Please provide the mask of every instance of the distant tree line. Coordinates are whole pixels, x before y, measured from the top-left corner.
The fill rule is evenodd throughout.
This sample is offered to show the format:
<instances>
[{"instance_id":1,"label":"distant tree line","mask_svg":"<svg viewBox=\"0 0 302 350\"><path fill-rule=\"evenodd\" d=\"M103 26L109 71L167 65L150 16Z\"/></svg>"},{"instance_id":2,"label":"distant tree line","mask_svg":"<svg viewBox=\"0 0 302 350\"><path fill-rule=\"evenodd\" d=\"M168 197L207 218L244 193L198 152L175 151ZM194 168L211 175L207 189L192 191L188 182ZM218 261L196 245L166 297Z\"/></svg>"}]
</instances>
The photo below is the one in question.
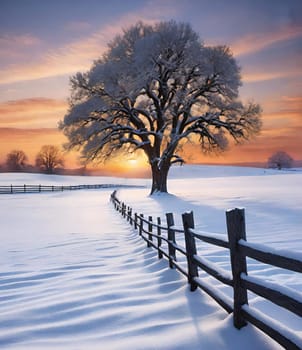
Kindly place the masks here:
<instances>
[{"instance_id":1,"label":"distant tree line","mask_svg":"<svg viewBox=\"0 0 302 350\"><path fill-rule=\"evenodd\" d=\"M37 154L35 160L35 164L33 165L28 162L28 158L24 151L17 149L13 150L7 154L5 163L0 165L0 172L40 172L48 174L62 174L67 173L81 175L89 175L90 171L84 166L78 169L72 170L74 171L64 169L64 158L62 153L58 147L53 145L44 145ZM280 170L286 168L292 168L295 162L289 154L283 151L277 151L270 156L267 161L267 167Z\"/></svg>"},{"instance_id":2,"label":"distant tree line","mask_svg":"<svg viewBox=\"0 0 302 350\"><path fill-rule=\"evenodd\" d=\"M37 154L35 160L35 164L33 165L28 162L28 158L26 154L23 150L17 149L13 150L7 154L5 163L1 167L1 171L16 172L40 172L49 174L53 174L62 171L64 168L64 159L62 153L58 147L53 145L44 145Z\"/></svg>"}]
</instances>

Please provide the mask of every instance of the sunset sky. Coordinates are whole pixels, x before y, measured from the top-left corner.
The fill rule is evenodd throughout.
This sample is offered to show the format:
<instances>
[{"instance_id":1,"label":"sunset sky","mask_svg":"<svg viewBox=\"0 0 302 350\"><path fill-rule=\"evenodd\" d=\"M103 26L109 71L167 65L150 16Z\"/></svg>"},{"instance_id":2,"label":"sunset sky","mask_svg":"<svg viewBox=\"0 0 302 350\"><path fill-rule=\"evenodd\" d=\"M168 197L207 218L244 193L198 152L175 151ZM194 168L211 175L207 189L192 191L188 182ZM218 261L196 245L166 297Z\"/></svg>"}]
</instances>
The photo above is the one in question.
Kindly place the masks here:
<instances>
[{"instance_id":1,"label":"sunset sky","mask_svg":"<svg viewBox=\"0 0 302 350\"><path fill-rule=\"evenodd\" d=\"M206 45L226 44L230 47L242 69L242 77L243 85L239 93L244 101L251 99L261 104L263 111L263 129L261 135L251 142L243 146L231 147L229 151L217 158L201 158L193 148L190 158L192 162L202 161L223 163L232 162L248 162L265 161L276 150L286 151L296 160L302 160L302 0L123 0L54 0L50 1L32 0L0 0L0 162L4 161L8 152L13 149L23 149L32 161L43 144L61 145L65 140L57 126L67 110L67 99L69 95L69 77L78 71L85 71L89 69L93 61L102 55L108 42L121 31L140 20L150 23L173 19L180 21L190 22L194 30L199 33ZM72 167L77 166L74 155L66 156L68 166ZM130 158L128 166L135 164Z\"/></svg>"}]
</instances>

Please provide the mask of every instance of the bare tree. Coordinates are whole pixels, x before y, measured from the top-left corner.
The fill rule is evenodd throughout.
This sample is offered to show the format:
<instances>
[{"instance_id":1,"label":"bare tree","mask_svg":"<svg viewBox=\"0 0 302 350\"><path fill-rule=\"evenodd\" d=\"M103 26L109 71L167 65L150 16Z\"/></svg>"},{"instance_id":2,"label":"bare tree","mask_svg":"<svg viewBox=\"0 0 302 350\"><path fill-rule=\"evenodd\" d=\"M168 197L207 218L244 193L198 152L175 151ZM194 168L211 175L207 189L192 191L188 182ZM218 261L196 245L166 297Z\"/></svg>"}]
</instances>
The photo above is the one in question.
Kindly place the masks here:
<instances>
[{"instance_id":1,"label":"bare tree","mask_svg":"<svg viewBox=\"0 0 302 350\"><path fill-rule=\"evenodd\" d=\"M138 23L113 40L108 46L107 52L93 64L92 68L87 73L78 73L71 78L71 89L70 108L60 126L68 138L67 149L81 149L85 160L103 160L115 155L120 151L131 152L142 149L146 155L152 171L152 186L151 193L158 191L167 193L167 175L172 164L184 162L180 150L187 141L198 144L202 152L214 152L226 149L229 139L233 139L237 143L248 139L259 132L261 127L260 114L260 106L254 103L244 104L239 100L238 89L241 84L239 68L228 47L222 46L209 47L204 45L188 23L160 22L153 26Z\"/></svg>"},{"instance_id":2,"label":"bare tree","mask_svg":"<svg viewBox=\"0 0 302 350\"><path fill-rule=\"evenodd\" d=\"M276 168L280 170L283 168L291 168L293 164L293 160L292 157L285 152L283 151L276 151L268 160L268 167L271 168Z\"/></svg>"},{"instance_id":3,"label":"bare tree","mask_svg":"<svg viewBox=\"0 0 302 350\"><path fill-rule=\"evenodd\" d=\"M25 169L26 165L26 163L28 159L24 151L20 150L13 150L7 155L6 162L7 169L10 171L22 171Z\"/></svg>"},{"instance_id":4,"label":"bare tree","mask_svg":"<svg viewBox=\"0 0 302 350\"><path fill-rule=\"evenodd\" d=\"M64 160L59 148L53 145L44 145L39 152L36 157L36 166L43 170L47 173L49 174L53 174L55 170L56 169L64 166Z\"/></svg>"}]
</instances>

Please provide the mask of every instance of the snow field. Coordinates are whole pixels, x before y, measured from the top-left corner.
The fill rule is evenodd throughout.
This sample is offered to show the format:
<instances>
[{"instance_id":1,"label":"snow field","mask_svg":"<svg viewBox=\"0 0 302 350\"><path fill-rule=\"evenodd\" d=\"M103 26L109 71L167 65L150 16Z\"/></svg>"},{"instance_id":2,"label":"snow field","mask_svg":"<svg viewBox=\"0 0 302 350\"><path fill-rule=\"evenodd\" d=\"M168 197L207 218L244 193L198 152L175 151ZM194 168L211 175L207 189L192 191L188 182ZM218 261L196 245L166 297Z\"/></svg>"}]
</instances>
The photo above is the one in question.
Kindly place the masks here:
<instances>
[{"instance_id":1,"label":"snow field","mask_svg":"<svg viewBox=\"0 0 302 350\"><path fill-rule=\"evenodd\" d=\"M199 290L190 292L185 278L175 270L169 270L167 260L158 260L157 255L119 215L109 203L110 189L53 193L6 195L0 196L0 212L1 232L0 261L2 268L0 275L0 349L178 349L277 349L281 347L250 325L239 331L232 326L232 318L209 297ZM277 249L282 248L301 253L302 241L298 231L301 226L301 201L300 194L302 174L262 174L257 173L235 176L235 169L226 169L228 177L211 177L209 168L200 169L192 168L190 180L183 173L170 181L170 190L174 195L147 196L149 189L121 189L117 195L140 213L161 217L166 212L173 212L178 225L181 211L195 210L196 229L225 234L224 210L234 206L246 206L247 241L269 244ZM279 282L301 294L302 290L301 276L251 262L251 275L265 277L268 281ZM280 314L280 309L255 296L251 300L250 306L256 306L284 322L302 339L301 320L287 313ZM224 251L209 246L203 249L203 256L225 269L230 265ZM43 176L18 174L5 180L1 173L0 182L29 183L30 177L33 184L53 184L52 179L45 181ZM59 177L55 180L60 184L91 183L102 183L104 179L84 177ZM137 184L148 184L148 180L130 180ZM202 170L208 173L207 178L201 178ZM109 182L122 180L109 178Z\"/></svg>"}]
</instances>

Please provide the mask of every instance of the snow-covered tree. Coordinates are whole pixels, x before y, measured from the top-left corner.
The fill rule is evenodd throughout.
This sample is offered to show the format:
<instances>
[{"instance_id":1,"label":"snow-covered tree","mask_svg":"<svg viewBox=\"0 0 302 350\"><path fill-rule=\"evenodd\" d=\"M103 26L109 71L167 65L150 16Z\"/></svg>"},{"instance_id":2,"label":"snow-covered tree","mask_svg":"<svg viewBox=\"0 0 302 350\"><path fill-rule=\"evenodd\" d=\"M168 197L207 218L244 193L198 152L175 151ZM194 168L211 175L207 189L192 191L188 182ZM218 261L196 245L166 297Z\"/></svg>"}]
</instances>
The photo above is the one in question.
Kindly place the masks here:
<instances>
[{"instance_id":1,"label":"snow-covered tree","mask_svg":"<svg viewBox=\"0 0 302 350\"><path fill-rule=\"evenodd\" d=\"M151 193L158 191L167 193L167 175L172 164L184 162L180 150L186 142L198 143L202 152L211 152L226 149L229 138L233 139L237 142L248 139L259 131L261 126L259 105L251 102L245 105L239 100L238 89L241 84L240 70L229 48L225 46L205 46L189 24L170 21L149 26L140 22L126 30L109 44L107 52L93 64L92 68L87 73L78 73L71 78L71 88L70 109L59 125L69 140L67 149L81 149L85 160L103 160L123 151L134 152L140 149L144 151L152 171L152 186Z\"/></svg>"},{"instance_id":2,"label":"snow-covered tree","mask_svg":"<svg viewBox=\"0 0 302 350\"><path fill-rule=\"evenodd\" d=\"M20 150L14 150L7 154L6 161L6 165L8 170L13 171L21 171L25 169L26 165L26 163L28 159L24 151Z\"/></svg>"},{"instance_id":3,"label":"snow-covered tree","mask_svg":"<svg viewBox=\"0 0 302 350\"><path fill-rule=\"evenodd\" d=\"M280 170L283 168L291 168L293 163L293 161L292 157L285 152L283 151L276 151L268 160L268 167L271 168L276 168Z\"/></svg>"},{"instance_id":4,"label":"snow-covered tree","mask_svg":"<svg viewBox=\"0 0 302 350\"><path fill-rule=\"evenodd\" d=\"M64 166L64 160L59 148L57 146L51 145L44 145L39 152L36 157L36 166L40 168L42 170L49 174L53 174L55 170L56 169Z\"/></svg>"}]
</instances>

